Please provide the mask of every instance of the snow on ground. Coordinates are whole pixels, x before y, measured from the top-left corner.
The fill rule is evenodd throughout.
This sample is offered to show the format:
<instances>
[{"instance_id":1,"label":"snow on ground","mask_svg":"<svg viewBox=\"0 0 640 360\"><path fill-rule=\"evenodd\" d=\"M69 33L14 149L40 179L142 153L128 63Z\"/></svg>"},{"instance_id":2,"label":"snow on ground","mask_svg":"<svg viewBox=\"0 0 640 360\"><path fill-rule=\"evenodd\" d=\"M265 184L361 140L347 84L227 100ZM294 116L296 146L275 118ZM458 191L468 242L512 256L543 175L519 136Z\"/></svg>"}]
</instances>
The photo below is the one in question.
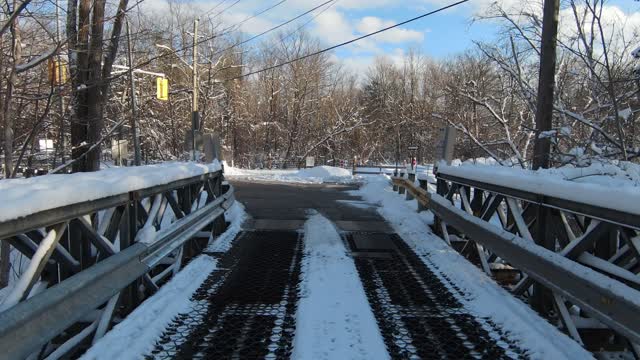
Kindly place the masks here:
<instances>
[{"instance_id":1,"label":"snow on ground","mask_svg":"<svg viewBox=\"0 0 640 360\"><path fill-rule=\"evenodd\" d=\"M178 162L168 162L160 164L136 167L112 168L90 173L54 174L24 179L16 179L0 180L0 222L11 220L37 212L79 202L88 201L162 184L166 184L178 180L203 174L221 169L220 164L217 160L213 163L205 164Z\"/></svg>"},{"instance_id":2,"label":"snow on ground","mask_svg":"<svg viewBox=\"0 0 640 360\"><path fill-rule=\"evenodd\" d=\"M320 166L312 168L297 170L253 170L236 168L225 165L225 176L229 178L235 178L256 181L285 182L292 183L318 184L321 183L350 183L354 182L359 178L353 176L350 170L336 167L324 166Z\"/></svg>"},{"instance_id":3,"label":"snow on ground","mask_svg":"<svg viewBox=\"0 0 640 360\"><path fill-rule=\"evenodd\" d=\"M465 259L438 237L431 232L429 226L433 221L433 215L429 212L416 213L417 203L413 201L405 201L403 197L392 191L388 176L367 177L368 182L359 190L353 191L354 195L361 196L367 201L380 205L378 211L404 240L436 274L443 273L468 296L452 291L471 313L477 317L488 317L508 332L510 338L518 341L520 346L527 350L532 359L583 359L592 358L592 355L567 336L540 317L530 308L498 285L484 273ZM441 278L446 285L447 279Z\"/></svg>"},{"instance_id":4,"label":"snow on ground","mask_svg":"<svg viewBox=\"0 0 640 360\"><path fill-rule=\"evenodd\" d=\"M369 304L352 258L348 256L347 251L334 225L327 219L314 211L305 224L305 245L302 269L301 297L299 301L296 318L296 332L292 359L389 359L384 342Z\"/></svg>"},{"instance_id":5,"label":"snow on ground","mask_svg":"<svg viewBox=\"0 0 640 360\"><path fill-rule=\"evenodd\" d=\"M84 354L80 359L141 359L154 348L155 342L176 315L183 312L188 312L192 303L191 296L212 271L216 269L216 260L208 256L200 256L192 261L153 296L149 298L129 315L124 321L117 325Z\"/></svg>"},{"instance_id":6,"label":"snow on ground","mask_svg":"<svg viewBox=\"0 0 640 360\"><path fill-rule=\"evenodd\" d=\"M534 171L513 167L472 164L463 163L459 166L439 165L437 172L508 187L516 187L521 190L544 194L562 199L580 202L584 202L594 205L640 215L640 207L636 204L640 203L640 166L632 163L608 164L594 164L584 168L567 167Z\"/></svg>"},{"instance_id":7,"label":"snow on ground","mask_svg":"<svg viewBox=\"0 0 640 360\"><path fill-rule=\"evenodd\" d=\"M188 312L196 304L190 298L210 273L216 269L217 260L203 254L192 261L156 293L145 301L94 345L80 359L116 359L121 360L132 359L141 359L153 349L158 338L177 314ZM229 228L222 234L214 240L209 249L221 252L227 251L239 231L242 223L247 216L242 205L237 202L225 213L226 220L231 222Z\"/></svg>"}]
</instances>

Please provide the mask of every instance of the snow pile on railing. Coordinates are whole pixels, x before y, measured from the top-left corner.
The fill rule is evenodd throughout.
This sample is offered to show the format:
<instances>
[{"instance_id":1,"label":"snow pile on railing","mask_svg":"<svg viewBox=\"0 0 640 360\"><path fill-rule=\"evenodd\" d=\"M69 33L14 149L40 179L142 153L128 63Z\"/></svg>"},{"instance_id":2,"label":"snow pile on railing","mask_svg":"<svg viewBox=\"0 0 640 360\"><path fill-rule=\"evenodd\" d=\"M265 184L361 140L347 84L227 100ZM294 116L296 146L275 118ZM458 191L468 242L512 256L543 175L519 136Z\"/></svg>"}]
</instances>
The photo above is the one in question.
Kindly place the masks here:
<instances>
[{"instance_id":1,"label":"snow pile on railing","mask_svg":"<svg viewBox=\"0 0 640 360\"><path fill-rule=\"evenodd\" d=\"M513 167L463 163L458 166L448 166L441 163L438 167L438 173L521 190L601 207L640 215L640 165L624 162L616 164L607 164L601 163L582 168L566 167L534 171Z\"/></svg>"},{"instance_id":2,"label":"snow pile on railing","mask_svg":"<svg viewBox=\"0 0 640 360\"><path fill-rule=\"evenodd\" d=\"M336 167L326 166L319 166L312 168L297 170L252 170L236 168L225 165L225 175L250 180L296 183L307 183L311 184L326 183L352 183L356 178L352 175L350 170Z\"/></svg>"},{"instance_id":3,"label":"snow pile on railing","mask_svg":"<svg viewBox=\"0 0 640 360\"><path fill-rule=\"evenodd\" d=\"M172 162L136 167L112 168L90 173L60 174L55 174L25 179L0 180L0 222L19 218L34 213L80 202L89 201L163 184L220 170L221 164L217 161L207 164Z\"/></svg>"}]
</instances>

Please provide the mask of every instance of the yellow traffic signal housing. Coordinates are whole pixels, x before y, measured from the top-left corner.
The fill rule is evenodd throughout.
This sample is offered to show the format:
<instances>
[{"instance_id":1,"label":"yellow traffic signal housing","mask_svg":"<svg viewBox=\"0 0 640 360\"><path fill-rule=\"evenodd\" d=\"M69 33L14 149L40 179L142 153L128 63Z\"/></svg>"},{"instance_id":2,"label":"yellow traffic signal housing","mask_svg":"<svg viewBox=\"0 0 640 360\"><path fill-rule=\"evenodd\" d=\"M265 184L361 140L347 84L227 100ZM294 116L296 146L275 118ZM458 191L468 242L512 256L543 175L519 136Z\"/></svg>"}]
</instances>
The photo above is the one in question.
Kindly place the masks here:
<instances>
[{"instance_id":1,"label":"yellow traffic signal housing","mask_svg":"<svg viewBox=\"0 0 640 360\"><path fill-rule=\"evenodd\" d=\"M157 99L165 101L167 101L169 97L168 98L169 86L168 79L160 77L156 78L157 84Z\"/></svg>"},{"instance_id":2,"label":"yellow traffic signal housing","mask_svg":"<svg viewBox=\"0 0 640 360\"><path fill-rule=\"evenodd\" d=\"M66 83L67 79L67 73L66 62L62 61L56 59L50 58L48 62L48 70L49 80L51 84L56 85L62 85Z\"/></svg>"}]
</instances>

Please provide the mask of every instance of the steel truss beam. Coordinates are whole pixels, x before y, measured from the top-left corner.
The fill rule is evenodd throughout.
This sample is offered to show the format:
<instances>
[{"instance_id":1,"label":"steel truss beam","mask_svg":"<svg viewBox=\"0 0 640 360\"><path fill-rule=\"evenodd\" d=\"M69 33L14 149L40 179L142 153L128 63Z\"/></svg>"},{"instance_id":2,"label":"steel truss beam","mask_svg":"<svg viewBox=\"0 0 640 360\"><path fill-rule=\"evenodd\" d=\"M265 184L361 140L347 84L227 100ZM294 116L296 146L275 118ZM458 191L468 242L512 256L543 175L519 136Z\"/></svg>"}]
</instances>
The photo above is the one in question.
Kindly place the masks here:
<instances>
[{"instance_id":1,"label":"steel truss beam","mask_svg":"<svg viewBox=\"0 0 640 360\"><path fill-rule=\"evenodd\" d=\"M186 245L199 240L198 236L203 230L224 222L224 212L234 201L233 188L222 183L222 173L218 171L132 192L44 211L19 219L0 223L0 239L11 242L15 248L31 258L34 269L19 282L26 284L14 294L10 294L11 301L0 304L7 310L0 313L0 359L19 359L38 354L55 358L64 357L91 335L94 343L111 327L111 319L120 311L127 313L143 300L138 291L141 285L146 295L153 294L158 288L157 282L165 280L180 269L183 256L194 257L198 248ZM31 290L40 278L48 284L53 286L29 298ZM73 324L87 324L84 328L76 325L69 331ZM57 344L49 344L54 338Z\"/></svg>"},{"instance_id":2,"label":"steel truss beam","mask_svg":"<svg viewBox=\"0 0 640 360\"><path fill-rule=\"evenodd\" d=\"M640 322L636 321L640 311L640 292L594 271L588 272L586 268L573 269L577 264L561 255L542 248L525 239L494 226L490 226L482 220L454 207L449 201L437 194L431 194L430 201L432 211L449 225L462 231L478 242L483 244L542 284L576 304L590 314L636 343L640 342ZM637 295L634 299L628 295Z\"/></svg>"},{"instance_id":3,"label":"steel truss beam","mask_svg":"<svg viewBox=\"0 0 640 360\"><path fill-rule=\"evenodd\" d=\"M494 262L514 267L522 272L522 278L511 290L517 295L530 295L532 287L537 299L529 298L533 306L547 304L541 311L556 307L555 317L562 321L568 334L589 349L590 344L580 336L580 330L589 324L602 323L628 339L627 343L637 345L640 338L640 322L637 315L640 311L640 242L638 234L640 219L635 215L578 202L489 183L438 173L438 195L430 194L427 203L436 216L434 230L446 239L451 232L469 240L464 250L476 243L482 244L490 266ZM568 271L566 266L594 275L590 277L576 277L575 271ZM568 312L572 304L580 310L579 315ZM546 210L544 220L538 217L541 208ZM480 263L485 273L487 266L481 256ZM498 221L503 227L488 224L492 220ZM594 318L576 322L574 320L585 316ZM533 251L526 251L514 245L519 244ZM459 201L461 209L454 207L455 201ZM592 349L597 350L601 344L593 344ZM545 288L548 293L535 293Z\"/></svg>"}]
</instances>

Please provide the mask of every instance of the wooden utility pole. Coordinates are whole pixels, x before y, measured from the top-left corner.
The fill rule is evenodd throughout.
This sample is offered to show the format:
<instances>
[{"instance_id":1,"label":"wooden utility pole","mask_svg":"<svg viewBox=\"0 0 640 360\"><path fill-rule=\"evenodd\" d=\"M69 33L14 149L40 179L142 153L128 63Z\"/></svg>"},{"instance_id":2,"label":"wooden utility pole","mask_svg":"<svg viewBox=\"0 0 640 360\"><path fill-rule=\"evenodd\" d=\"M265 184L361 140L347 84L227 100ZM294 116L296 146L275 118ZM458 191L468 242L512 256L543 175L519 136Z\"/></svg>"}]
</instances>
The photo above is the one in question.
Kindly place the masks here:
<instances>
[{"instance_id":1,"label":"wooden utility pole","mask_svg":"<svg viewBox=\"0 0 640 360\"><path fill-rule=\"evenodd\" d=\"M192 160L196 162L196 133L199 129L199 125L198 98L198 82L197 67L198 59L197 55L198 51L198 27L199 19L196 18L194 21L193 44L193 62L192 66L193 70L192 73L193 79L192 107L192 153Z\"/></svg>"},{"instance_id":2,"label":"wooden utility pole","mask_svg":"<svg viewBox=\"0 0 640 360\"><path fill-rule=\"evenodd\" d=\"M556 50L557 34L559 11L559 0L544 0L544 8L539 79L537 99L536 119L536 139L534 148L533 169L546 168L550 167L550 158L551 142L549 137L540 138L541 132L551 130L553 113L556 58Z\"/></svg>"},{"instance_id":3,"label":"wooden utility pole","mask_svg":"<svg viewBox=\"0 0 640 360\"><path fill-rule=\"evenodd\" d=\"M129 21L127 19L126 23L127 45L127 52L129 72L130 90L131 88L130 100L132 115L130 127L131 126L132 137L134 149L134 162L135 166L141 166L141 156L139 132L136 105L135 83L132 54L132 47L130 33Z\"/></svg>"}]
</instances>

